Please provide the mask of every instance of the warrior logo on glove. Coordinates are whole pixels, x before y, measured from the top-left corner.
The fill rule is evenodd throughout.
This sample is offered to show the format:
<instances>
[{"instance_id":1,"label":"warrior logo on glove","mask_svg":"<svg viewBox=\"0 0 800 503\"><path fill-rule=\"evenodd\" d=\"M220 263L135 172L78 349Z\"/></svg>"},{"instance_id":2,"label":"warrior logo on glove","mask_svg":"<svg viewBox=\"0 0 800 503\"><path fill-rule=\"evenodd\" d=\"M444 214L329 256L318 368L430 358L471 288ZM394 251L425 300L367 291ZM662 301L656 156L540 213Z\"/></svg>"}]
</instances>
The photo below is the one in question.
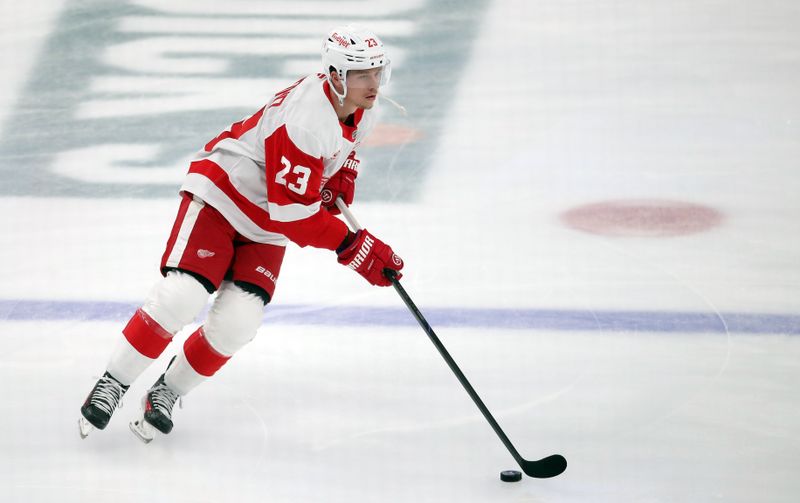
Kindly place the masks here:
<instances>
[{"instance_id":1,"label":"warrior logo on glove","mask_svg":"<svg viewBox=\"0 0 800 503\"><path fill-rule=\"evenodd\" d=\"M384 273L385 268L396 272L395 278L399 280L403 277L399 271L405 266L402 260L390 247L370 233L365 228L356 233L353 241L343 250L338 253L338 259L339 263L353 269L365 278L370 284L380 286L388 286L392 284Z\"/></svg>"},{"instance_id":2,"label":"warrior logo on glove","mask_svg":"<svg viewBox=\"0 0 800 503\"><path fill-rule=\"evenodd\" d=\"M326 182L320 194L322 205L332 214L336 215L340 213L339 209L335 205L335 201L340 196L348 207L353 202L355 190L355 182L357 175L357 169L359 162L352 154L345 162L343 167Z\"/></svg>"},{"instance_id":3,"label":"warrior logo on glove","mask_svg":"<svg viewBox=\"0 0 800 503\"><path fill-rule=\"evenodd\" d=\"M333 194L331 190L329 189L323 189L320 195L323 206L330 207L332 202L334 202Z\"/></svg>"},{"instance_id":4,"label":"warrior logo on glove","mask_svg":"<svg viewBox=\"0 0 800 503\"><path fill-rule=\"evenodd\" d=\"M397 266L401 268L402 268L403 264L403 262L401 258L395 254L393 252L392 257L392 262Z\"/></svg>"}]
</instances>

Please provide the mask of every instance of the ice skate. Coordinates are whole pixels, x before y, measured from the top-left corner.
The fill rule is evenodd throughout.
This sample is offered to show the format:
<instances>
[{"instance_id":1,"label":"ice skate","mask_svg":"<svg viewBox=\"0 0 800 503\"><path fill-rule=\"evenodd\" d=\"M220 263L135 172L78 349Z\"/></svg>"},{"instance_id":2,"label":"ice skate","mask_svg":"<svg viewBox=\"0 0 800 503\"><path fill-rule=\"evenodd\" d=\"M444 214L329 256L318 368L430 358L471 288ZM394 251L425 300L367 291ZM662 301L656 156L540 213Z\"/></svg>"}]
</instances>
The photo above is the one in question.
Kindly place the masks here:
<instances>
[{"instance_id":1,"label":"ice skate","mask_svg":"<svg viewBox=\"0 0 800 503\"><path fill-rule=\"evenodd\" d=\"M171 416L174 405L180 399L179 395L167 386L165 382L165 374L163 373L150 389L143 400L143 416L138 419L131 421L129 425L132 432L144 442L148 443L153 440L156 431L166 434L170 433L173 427L173 422Z\"/></svg>"},{"instance_id":2,"label":"ice skate","mask_svg":"<svg viewBox=\"0 0 800 503\"><path fill-rule=\"evenodd\" d=\"M86 399L81 408L82 417L78 420L81 438L86 438L92 430L96 428L101 430L106 427L114 411L120 403L122 397L129 387L122 384L107 372L99 380Z\"/></svg>"}]
</instances>

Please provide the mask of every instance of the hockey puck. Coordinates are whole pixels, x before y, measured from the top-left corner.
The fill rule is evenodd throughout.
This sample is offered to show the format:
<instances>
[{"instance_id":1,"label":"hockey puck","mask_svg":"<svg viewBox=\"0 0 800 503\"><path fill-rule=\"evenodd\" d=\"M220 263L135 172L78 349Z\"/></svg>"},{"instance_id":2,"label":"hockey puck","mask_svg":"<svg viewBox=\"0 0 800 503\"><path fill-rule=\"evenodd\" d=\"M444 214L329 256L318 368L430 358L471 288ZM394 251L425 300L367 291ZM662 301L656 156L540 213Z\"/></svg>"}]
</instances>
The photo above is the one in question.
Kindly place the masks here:
<instances>
[{"instance_id":1,"label":"hockey puck","mask_svg":"<svg viewBox=\"0 0 800 503\"><path fill-rule=\"evenodd\" d=\"M522 473L518 471L512 470L508 470L500 472L500 479L505 482L519 482L522 478Z\"/></svg>"}]
</instances>

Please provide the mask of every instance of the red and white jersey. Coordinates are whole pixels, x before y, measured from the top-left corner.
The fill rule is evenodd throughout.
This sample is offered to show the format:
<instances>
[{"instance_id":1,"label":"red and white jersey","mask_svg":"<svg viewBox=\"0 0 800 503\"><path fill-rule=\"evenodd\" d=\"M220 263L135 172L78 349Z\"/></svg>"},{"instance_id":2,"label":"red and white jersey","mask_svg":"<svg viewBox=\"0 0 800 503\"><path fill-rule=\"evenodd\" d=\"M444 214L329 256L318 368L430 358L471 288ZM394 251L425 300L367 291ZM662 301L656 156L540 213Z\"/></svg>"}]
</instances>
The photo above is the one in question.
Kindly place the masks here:
<instances>
[{"instance_id":1,"label":"red and white jersey","mask_svg":"<svg viewBox=\"0 0 800 503\"><path fill-rule=\"evenodd\" d=\"M353 116L353 126L346 125L339 120L330 100L329 85L323 74L306 76L286 89L275 94L270 103L250 117L236 123L206 145L191 164L181 190L198 196L219 211L240 234L256 242L285 246L287 238L300 245L335 249L347 235L347 228L343 222L321 207L320 192L323 184L347 162L349 167L358 168L354 150L375 126L375 111L358 109Z\"/></svg>"}]
</instances>

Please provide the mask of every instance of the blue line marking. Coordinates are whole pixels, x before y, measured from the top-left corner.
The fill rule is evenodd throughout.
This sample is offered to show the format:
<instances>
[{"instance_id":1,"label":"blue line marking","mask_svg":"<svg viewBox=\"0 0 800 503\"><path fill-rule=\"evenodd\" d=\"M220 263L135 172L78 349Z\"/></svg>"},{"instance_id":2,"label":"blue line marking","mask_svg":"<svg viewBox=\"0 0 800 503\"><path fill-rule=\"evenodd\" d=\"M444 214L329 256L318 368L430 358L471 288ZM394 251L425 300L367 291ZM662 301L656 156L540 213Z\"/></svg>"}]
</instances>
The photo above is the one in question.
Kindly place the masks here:
<instances>
[{"instance_id":1,"label":"blue line marking","mask_svg":"<svg viewBox=\"0 0 800 503\"><path fill-rule=\"evenodd\" d=\"M653 311L618 311L614 310L592 311L534 309L470 308L423 308L423 313L433 327L462 327L510 329L529 329L563 331L620 331L674 333L690 332L772 334L800 335L800 315L725 312L721 313ZM405 307L277 305L267 307L264 321L292 325L376 326L388 327L415 326L416 321ZM0 321L55 321L62 320L85 321L127 321L140 305L123 302L70 301L0 300Z\"/></svg>"}]
</instances>

